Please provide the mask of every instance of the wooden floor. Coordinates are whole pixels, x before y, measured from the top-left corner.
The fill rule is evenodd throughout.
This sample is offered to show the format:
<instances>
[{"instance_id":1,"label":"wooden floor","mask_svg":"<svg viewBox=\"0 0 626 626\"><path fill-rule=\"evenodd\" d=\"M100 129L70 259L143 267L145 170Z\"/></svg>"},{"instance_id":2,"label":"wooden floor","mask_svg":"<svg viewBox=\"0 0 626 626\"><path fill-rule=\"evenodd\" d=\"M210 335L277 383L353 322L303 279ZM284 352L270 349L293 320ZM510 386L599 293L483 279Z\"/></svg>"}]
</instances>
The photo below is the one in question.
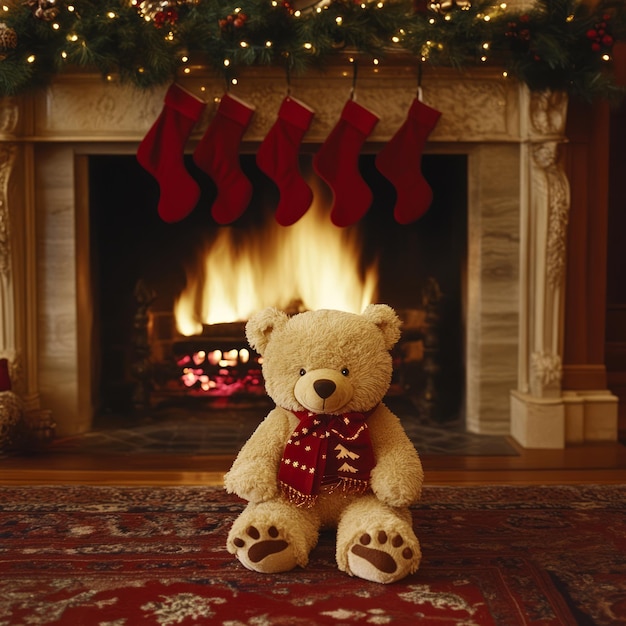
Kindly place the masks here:
<instances>
[{"instance_id":1,"label":"wooden floor","mask_svg":"<svg viewBox=\"0 0 626 626\"><path fill-rule=\"evenodd\" d=\"M233 460L232 456L196 456L152 455L118 456L38 453L27 456L0 458L0 485L85 484L143 486L200 485L219 485ZM426 484L443 485L519 484L577 484L626 483L626 446L615 443L587 444L569 447L563 450L523 450L512 441L519 452L519 456L469 456L459 457L439 455L428 456L422 455Z\"/></svg>"}]
</instances>

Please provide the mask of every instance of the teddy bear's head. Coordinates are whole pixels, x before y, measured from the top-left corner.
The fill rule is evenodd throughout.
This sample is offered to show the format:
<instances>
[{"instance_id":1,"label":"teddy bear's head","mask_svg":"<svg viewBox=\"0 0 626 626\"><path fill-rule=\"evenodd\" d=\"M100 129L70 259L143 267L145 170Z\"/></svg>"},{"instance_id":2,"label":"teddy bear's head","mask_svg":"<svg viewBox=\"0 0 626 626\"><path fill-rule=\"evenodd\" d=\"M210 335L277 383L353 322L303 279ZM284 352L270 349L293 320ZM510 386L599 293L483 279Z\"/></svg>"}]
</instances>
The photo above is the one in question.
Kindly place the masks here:
<instances>
[{"instance_id":1,"label":"teddy bear's head","mask_svg":"<svg viewBox=\"0 0 626 626\"><path fill-rule=\"evenodd\" d=\"M390 351L399 339L401 322L392 308L386 305L368 305L362 315L333 310L309 311L290 317L282 311L272 308L262 310L252 316L246 326L246 335L250 344L263 358L262 368L267 392L277 406L294 411L307 410L315 413L338 414L356 411L361 412L372 409L382 400L390 385L392 373L392 362Z\"/></svg>"}]
</instances>

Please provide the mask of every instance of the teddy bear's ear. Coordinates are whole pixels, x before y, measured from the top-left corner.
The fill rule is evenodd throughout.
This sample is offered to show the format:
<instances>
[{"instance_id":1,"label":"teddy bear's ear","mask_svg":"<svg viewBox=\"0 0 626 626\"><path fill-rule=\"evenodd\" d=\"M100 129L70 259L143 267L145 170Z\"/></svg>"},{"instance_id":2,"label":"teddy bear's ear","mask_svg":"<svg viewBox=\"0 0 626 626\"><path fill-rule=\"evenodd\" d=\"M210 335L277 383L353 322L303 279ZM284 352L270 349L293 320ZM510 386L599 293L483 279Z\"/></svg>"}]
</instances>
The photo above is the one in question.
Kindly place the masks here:
<instances>
[{"instance_id":1,"label":"teddy bear's ear","mask_svg":"<svg viewBox=\"0 0 626 626\"><path fill-rule=\"evenodd\" d=\"M378 326L383 335L386 349L390 351L400 338L401 334L400 328L402 323L395 312L390 306L383 304L369 304L363 312L364 317Z\"/></svg>"},{"instance_id":2,"label":"teddy bear's ear","mask_svg":"<svg viewBox=\"0 0 626 626\"><path fill-rule=\"evenodd\" d=\"M284 326L289 319L286 313L275 308L270 307L252 314L245 327L246 337L252 348L262 355L266 348L272 333L275 329Z\"/></svg>"}]
</instances>

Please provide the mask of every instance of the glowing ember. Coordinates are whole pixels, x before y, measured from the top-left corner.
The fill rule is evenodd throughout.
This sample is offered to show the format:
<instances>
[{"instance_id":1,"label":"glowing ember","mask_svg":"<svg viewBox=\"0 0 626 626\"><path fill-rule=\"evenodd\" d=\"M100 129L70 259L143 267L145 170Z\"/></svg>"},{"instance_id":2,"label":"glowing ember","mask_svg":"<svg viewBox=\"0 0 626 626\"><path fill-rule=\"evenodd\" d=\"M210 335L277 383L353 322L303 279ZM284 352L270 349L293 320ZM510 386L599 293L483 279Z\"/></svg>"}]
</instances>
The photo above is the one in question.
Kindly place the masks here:
<instances>
[{"instance_id":1,"label":"glowing ember","mask_svg":"<svg viewBox=\"0 0 626 626\"><path fill-rule=\"evenodd\" d=\"M378 280L377 263L373 264L363 270L361 263L361 244L359 232L352 228L341 229L332 225L316 194L316 199L306 215L292 226L282 227L272 220L252 234L239 232L234 228L221 228L217 236L187 273L187 285L176 302L174 311L178 330L182 335L189 336L201 334L203 324L214 324L246 320L255 311L268 306L286 309L298 301L303 309L333 308L358 313L375 300Z\"/></svg>"},{"instance_id":2,"label":"glowing ember","mask_svg":"<svg viewBox=\"0 0 626 626\"><path fill-rule=\"evenodd\" d=\"M240 392L264 394L264 388L260 370L260 358L253 363L247 364L250 360L250 353L247 348L229 350L224 352L218 349L207 352L202 350L189 355L185 355L177 359L177 364L181 369L180 381L190 392L202 395L222 396L229 396Z\"/></svg>"}]
</instances>

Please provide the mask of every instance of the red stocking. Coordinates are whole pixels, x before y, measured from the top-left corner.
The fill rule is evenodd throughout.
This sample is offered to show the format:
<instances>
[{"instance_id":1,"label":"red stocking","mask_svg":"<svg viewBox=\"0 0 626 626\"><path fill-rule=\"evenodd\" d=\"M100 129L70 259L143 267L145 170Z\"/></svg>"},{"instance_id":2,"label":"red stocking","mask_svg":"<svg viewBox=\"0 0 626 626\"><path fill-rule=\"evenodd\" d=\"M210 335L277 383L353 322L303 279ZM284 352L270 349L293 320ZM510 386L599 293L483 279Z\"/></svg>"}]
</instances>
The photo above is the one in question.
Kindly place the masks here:
<instances>
[{"instance_id":1,"label":"red stocking","mask_svg":"<svg viewBox=\"0 0 626 626\"><path fill-rule=\"evenodd\" d=\"M141 166L151 174L159 182L160 194L158 209L159 216L166 222L175 222L183 219L192 211L198 201L200 193L199 186L186 169L184 165L184 150L185 144L206 104L176 84L171 84L165 96L163 110L139 146L137 152L137 159Z\"/></svg>"},{"instance_id":2,"label":"red stocking","mask_svg":"<svg viewBox=\"0 0 626 626\"><path fill-rule=\"evenodd\" d=\"M316 172L332 188L334 200L331 212L331 221L338 227L348 226L359 220L369 209L373 199L372 192L360 174L358 164L359 154L363 144L380 119L374 114L352 100L348 100L344 107L339 121L313 159L313 165Z\"/></svg>"},{"instance_id":3,"label":"red stocking","mask_svg":"<svg viewBox=\"0 0 626 626\"><path fill-rule=\"evenodd\" d=\"M303 104L287 96L283 101L279 110L277 119L259 148L256 159L259 169L275 182L279 189L280 199L276 211L276 221L283 226L289 226L301 218L310 206L313 198L312 191L300 173L298 161L298 154L302 140L310 125L314 112Z\"/></svg>"},{"instance_id":4,"label":"red stocking","mask_svg":"<svg viewBox=\"0 0 626 626\"><path fill-rule=\"evenodd\" d=\"M376 157L376 167L395 187L397 194L394 216L398 223L407 224L420 218L428 209L432 201L432 189L421 173L421 164L422 152L427 139L439 120L441 113L425 104L417 98L412 103L405 121L392 138Z\"/></svg>"},{"instance_id":5,"label":"red stocking","mask_svg":"<svg viewBox=\"0 0 626 626\"><path fill-rule=\"evenodd\" d=\"M195 150L193 158L197 166L212 178L217 188L217 195L211 210L213 218L220 224L228 224L240 217L250 202L252 195L252 184L241 170L239 153L242 137L250 122L254 113L254 109L237 98L227 93L222 97L215 116Z\"/></svg>"}]
</instances>

